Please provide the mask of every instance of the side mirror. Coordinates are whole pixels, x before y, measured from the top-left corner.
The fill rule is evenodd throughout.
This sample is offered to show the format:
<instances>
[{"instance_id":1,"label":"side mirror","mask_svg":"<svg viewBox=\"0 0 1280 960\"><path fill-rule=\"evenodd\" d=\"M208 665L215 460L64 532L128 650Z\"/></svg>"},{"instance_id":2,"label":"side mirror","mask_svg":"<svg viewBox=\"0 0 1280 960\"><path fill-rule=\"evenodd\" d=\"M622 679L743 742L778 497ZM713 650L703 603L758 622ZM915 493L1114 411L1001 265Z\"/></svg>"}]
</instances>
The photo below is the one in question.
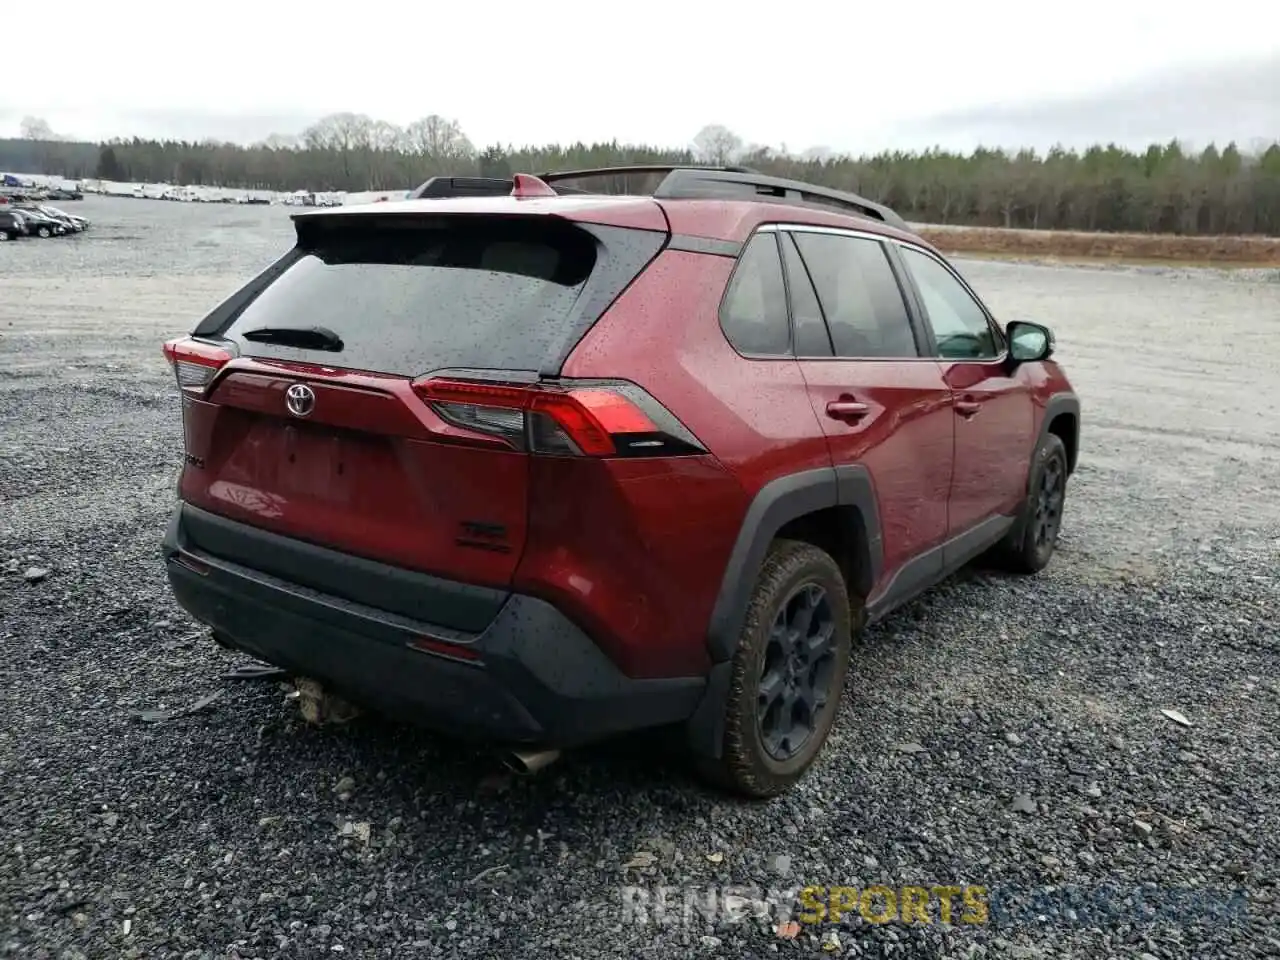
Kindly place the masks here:
<instances>
[{"instance_id":1,"label":"side mirror","mask_svg":"<svg viewBox=\"0 0 1280 960\"><path fill-rule=\"evenodd\" d=\"M1047 360L1053 353L1055 345L1053 334L1047 327L1031 322L1016 321L1008 324L1006 330L1009 346L1009 358L1017 363Z\"/></svg>"}]
</instances>

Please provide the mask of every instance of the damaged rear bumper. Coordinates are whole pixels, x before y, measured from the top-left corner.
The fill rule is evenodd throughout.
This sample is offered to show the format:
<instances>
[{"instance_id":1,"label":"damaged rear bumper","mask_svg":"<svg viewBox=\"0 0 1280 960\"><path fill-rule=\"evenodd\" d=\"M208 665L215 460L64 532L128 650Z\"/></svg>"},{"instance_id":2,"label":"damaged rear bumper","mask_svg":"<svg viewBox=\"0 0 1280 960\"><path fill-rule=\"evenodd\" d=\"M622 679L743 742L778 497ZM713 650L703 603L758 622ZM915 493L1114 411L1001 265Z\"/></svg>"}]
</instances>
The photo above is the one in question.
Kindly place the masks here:
<instances>
[{"instance_id":1,"label":"damaged rear bumper","mask_svg":"<svg viewBox=\"0 0 1280 960\"><path fill-rule=\"evenodd\" d=\"M223 644L299 675L315 678L355 704L452 735L502 742L571 747L626 731L681 722L692 714L704 689L705 678L638 679L627 676L570 620L548 602L527 596L453 584L475 611L491 600L495 613L480 630L449 629L344 596L338 572L350 564L348 582L411 592L415 578L429 579L433 596L450 582L352 557L242 524L180 502L169 521L162 549L175 599L196 619L210 626ZM392 604L400 610L415 608L413 597L401 597ZM269 558L270 573L250 565L253 557Z\"/></svg>"}]
</instances>

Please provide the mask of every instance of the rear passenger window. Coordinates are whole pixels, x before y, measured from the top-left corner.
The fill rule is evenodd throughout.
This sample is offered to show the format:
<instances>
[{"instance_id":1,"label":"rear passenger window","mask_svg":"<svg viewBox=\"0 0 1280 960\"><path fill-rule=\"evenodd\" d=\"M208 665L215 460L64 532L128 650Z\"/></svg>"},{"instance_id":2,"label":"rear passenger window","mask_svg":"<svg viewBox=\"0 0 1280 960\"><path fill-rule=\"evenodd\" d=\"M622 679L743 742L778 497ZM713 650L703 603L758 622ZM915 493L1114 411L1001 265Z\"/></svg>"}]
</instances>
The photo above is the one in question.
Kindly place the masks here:
<instances>
[{"instance_id":1,"label":"rear passenger window","mask_svg":"<svg viewBox=\"0 0 1280 960\"><path fill-rule=\"evenodd\" d=\"M728 287L721 309L721 324L727 338L738 352L749 355L787 355L790 351L790 333L782 269L776 241L772 233L760 233L750 240L743 252Z\"/></svg>"},{"instance_id":2,"label":"rear passenger window","mask_svg":"<svg viewBox=\"0 0 1280 960\"><path fill-rule=\"evenodd\" d=\"M902 358L919 356L905 302L882 244L874 240L841 235L795 231L795 240L814 283L837 356L855 358Z\"/></svg>"},{"instance_id":3,"label":"rear passenger window","mask_svg":"<svg viewBox=\"0 0 1280 960\"><path fill-rule=\"evenodd\" d=\"M780 238L790 294L796 357L831 357L833 352L825 321L810 278L792 237L784 233Z\"/></svg>"}]
</instances>

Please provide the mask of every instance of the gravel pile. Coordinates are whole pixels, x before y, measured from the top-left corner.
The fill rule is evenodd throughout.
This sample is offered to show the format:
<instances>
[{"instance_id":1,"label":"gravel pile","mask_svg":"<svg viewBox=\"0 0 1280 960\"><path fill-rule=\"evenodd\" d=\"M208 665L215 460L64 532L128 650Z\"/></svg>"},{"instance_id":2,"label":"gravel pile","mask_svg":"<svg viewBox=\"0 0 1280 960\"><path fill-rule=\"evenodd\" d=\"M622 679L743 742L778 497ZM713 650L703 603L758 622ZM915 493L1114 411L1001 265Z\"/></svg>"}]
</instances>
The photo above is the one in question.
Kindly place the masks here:
<instances>
[{"instance_id":1,"label":"gravel pile","mask_svg":"<svg viewBox=\"0 0 1280 960\"><path fill-rule=\"evenodd\" d=\"M173 496L181 438L175 393L157 348L289 241L284 211L89 200L83 205L100 230L81 239L7 246L0 322L0 956L19 958L624 957L1225 957L1280 955L1280 562L1280 447L1271 406L1280 388L1280 311L1273 286L1254 281L970 263L964 269L1000 313L1050 322L1086 406L1084 455L1072 485L1060 553L1042 577L1018 580L970 569L871 631L855 654L852 685L823 762L790 796L750 805L705 791L652 735L570 756L532 780L509 777L491 755L370 717L336 728L306 727L278 684L222 679L239 660L217 649L169 598L157 549ZM856 905L840 922L798 923L753 901L804 886L890 889L981 886L986 923L968 923L957 891L952 924L941 924L939 895L927 892L929 923L871 923Z\"/></svg>"}]
</instances>

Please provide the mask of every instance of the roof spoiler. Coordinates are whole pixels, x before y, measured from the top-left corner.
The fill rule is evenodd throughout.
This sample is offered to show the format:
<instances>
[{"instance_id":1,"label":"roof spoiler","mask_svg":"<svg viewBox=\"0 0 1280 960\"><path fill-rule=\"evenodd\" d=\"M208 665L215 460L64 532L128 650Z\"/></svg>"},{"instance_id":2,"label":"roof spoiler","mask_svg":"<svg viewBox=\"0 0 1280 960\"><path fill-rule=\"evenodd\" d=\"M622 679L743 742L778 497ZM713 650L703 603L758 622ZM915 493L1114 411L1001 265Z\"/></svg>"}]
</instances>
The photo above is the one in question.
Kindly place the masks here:
<instances>
[{"instance_id":1,"label":"roof spoiler","mask_svg":"<svg viewBox=\"0 0 1280 960\"><path fill-rule=\"evenodd\" d=\"M431 177L408 195L410 199L478 196L480 197L509 195L513 187L513 180L503 179L472 177Z\"/></svg>"}]
</instances>

